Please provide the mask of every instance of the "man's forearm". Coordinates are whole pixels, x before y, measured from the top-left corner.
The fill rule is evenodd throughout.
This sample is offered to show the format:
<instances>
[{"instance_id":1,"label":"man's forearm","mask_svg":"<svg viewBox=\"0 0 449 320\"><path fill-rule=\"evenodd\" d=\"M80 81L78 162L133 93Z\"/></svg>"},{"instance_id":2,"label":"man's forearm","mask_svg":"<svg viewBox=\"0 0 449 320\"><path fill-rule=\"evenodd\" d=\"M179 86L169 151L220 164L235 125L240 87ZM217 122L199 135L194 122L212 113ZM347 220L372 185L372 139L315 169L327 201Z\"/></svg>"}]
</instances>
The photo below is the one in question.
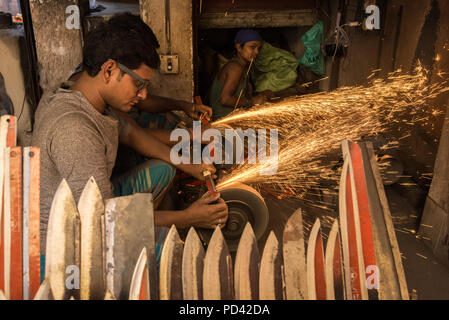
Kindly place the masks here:
<instances>
[{"instance_id":1,"label":"man's forearm","mask_svg":"<svg viewBox=\"0 0 449 320\"><path fill-rule=\"evenodd\" d=\"M153 113L161 113L174 110L184 110L190 106L194 104L186 101L179 100L153 95L148 95L146 99L138 103L136 107L140 110Z\"/></svg>"},{"instance_id":2,"label":"man's forearm","mask_svg":"<svg viewBox=\"0 0 449 320\"><path fill-rule=\"evenodd\" d=\"M230 95L225 98L222 98L220 102L225 107L227 107L233 109L235 108L237 103L237 107L249 107L253 105L252 98L248 98L242 95L239 99L238 97L231 95Z\"/></svg>"},{"instance_id":3,"label":"man's forearm","mask_svg":"<svg viewBox=\"0 0 449 320\"><path fill-rule=\"evenodd\" d=\"M179 142L177 141L170 141L170 137L171 131L163 129L147 128L145 128L145 131L150 135L154 137L158 140L164 144L168 146L172 146Z\"/></svg>"},{"instance_id":4,"label":"man's forearm","mask_svg":"<svg viewBox=\"0 0 449 320\"><path fill-rule=\"evenodd\" d=\"M155 226L162 226L171 227L174 223L177 228L183 228L191 225L191 222L189 220L189 216L182 210L176 210L178 211L170 210L172 211L164 210L155 210L154 213L154 220Z\"/></svg>"},{"instance_id":5,"label":"man's forearm","mask_svg":"<svg viewBox=\"0 0 449 320\"><path fill-rule=\"evenodd\" d=\"M187 173L190 173L191 165L182 163L177 165L173 164L170 158L170 147L160 141L155 137L147 132L143 129L137 126L132 126L128 136L121 139L121 142L128 146L132 148L139 153L150 158L154 158L162 160L173 165L179 169Z\"/></svg>"},{"instance_id":6,"label":"man's forearm","mask_svg":"<svg viewBox=\"0 0 449 320\"><path fill-rule=\"evenodd\" d=\"M137 151L139 153L145 156L152 158L156 158L170 163L170 147L163 143L158 139L151 134L147 133L145 129L133 125L130 134L127 138L122 140L121 142Z\"/></svg>"}]
</instances>

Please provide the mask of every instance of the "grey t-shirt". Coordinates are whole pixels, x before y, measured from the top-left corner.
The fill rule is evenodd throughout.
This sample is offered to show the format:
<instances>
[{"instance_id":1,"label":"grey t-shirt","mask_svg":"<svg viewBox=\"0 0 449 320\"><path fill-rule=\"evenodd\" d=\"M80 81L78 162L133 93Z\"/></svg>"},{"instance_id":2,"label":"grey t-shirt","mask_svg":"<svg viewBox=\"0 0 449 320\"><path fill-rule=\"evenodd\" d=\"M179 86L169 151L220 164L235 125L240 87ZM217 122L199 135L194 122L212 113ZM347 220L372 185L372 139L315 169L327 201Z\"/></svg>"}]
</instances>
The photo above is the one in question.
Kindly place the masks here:
<instances>
[{"instance_id":1,"label":"grey t-shirt","mask_svg":"<svg viewBox=\"0 0 449 320\"><path fill-rule=\"evenodd\" d=\"M115 162L119 139L120 135L127 134L130 126L109 108L101 115L80 92L60 88L53 92L44 94L40 102L35 115L35 124L31 144L40 148L41 156L40 226L41 253L45 253L46 241L46 234L50 209L54 195L63 178L67 180L68 184L77 203L84 188L89 178L94 177L101 191L104 200L113 197L113 188L110 179Z\"/></svg>"}]
</instances>

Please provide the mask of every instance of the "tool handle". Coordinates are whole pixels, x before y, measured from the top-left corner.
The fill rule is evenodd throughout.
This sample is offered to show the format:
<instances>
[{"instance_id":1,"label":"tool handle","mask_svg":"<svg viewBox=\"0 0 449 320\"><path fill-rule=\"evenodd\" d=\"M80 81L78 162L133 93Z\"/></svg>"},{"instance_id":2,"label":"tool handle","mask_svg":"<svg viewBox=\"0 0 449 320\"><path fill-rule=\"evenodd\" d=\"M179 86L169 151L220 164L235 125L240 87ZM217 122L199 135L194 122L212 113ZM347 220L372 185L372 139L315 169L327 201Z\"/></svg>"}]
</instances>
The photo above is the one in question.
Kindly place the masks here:
<instances>
[{"instance_id":1,"label":"tool handle","mask_svg":"<svg viewBox=\"0 0 449 320\"><path fill-rule=\"evenodd\" d=\"M215 184L212 178L210 171L205 170L203 173L203 175L205 179L206 185L210 194L215 195L218 193L216 189Z\"/></svg>"},{"instance_id":2,"label":"tool handle","mask_svg":"<svg viewBox=\"0 0 449 320\"><path fill-rule=\"evenodd\" d=\"M195 103L200 105L204 104L202 102L201 96L195 96L194 99ZM200 117L202 118L200 119L202 124L208 124L209 121L204 117Z\"/></svg>"}]
</instances>

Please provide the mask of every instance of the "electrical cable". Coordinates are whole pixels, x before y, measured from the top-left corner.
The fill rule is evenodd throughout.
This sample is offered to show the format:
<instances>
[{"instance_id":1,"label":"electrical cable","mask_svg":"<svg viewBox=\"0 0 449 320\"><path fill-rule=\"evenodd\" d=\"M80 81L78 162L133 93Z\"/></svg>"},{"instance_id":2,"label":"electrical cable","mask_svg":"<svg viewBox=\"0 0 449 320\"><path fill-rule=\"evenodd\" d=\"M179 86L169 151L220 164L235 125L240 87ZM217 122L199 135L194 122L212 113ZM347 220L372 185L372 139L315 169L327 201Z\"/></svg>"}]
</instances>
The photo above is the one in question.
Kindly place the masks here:
<instances>
[{"instance_id":1,"label":"electrical cable","mask_svg":"<svg viewBox=\"0 0 449 320\"><path fill-rule=\"evenodd\" d=\"M23 100L21 110L17 119L17 123L18 123L22 115L24 108L26 97L26 93L25 91Z\"/></svg>"}]
</instances>

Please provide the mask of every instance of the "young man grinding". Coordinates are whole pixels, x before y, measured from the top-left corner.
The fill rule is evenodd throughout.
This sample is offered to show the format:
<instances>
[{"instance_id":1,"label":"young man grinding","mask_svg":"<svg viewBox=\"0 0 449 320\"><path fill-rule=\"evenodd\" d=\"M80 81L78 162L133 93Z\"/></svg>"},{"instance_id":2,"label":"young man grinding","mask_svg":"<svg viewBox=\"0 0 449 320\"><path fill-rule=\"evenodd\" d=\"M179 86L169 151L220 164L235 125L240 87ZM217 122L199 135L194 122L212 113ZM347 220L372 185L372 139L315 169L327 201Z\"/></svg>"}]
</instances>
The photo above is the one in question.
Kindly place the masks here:
<instances>
[{"instance_id":1,"label":"young man grinding","mask_svg":"<svg viewBox=\"0 0 449 320\"><path fill-rule=\"evenodd\" d=\"M136 192L151 192L154 196L155 208L168 189L173 179L175 170L170 163L170 147L146 130L118 115L130 111L133 106L146 100L148 92L148 85L154 69L159 68L160 62L156 49L158 45L157 40L152 31L140 18L129 14L124 14L112 18L92 31L86 38L83 50L83 70L69 89L59 89L45 94L39 104L35 117L35 125L31 144L41 148L41 253L45 254L47 226L52 199L62 179L66 179L77 203L89 178L93 176L97 183L104 199ZM171 211L154 211L155 225L168 227L174 224L179 227L193 226L211 228L226 222L228 212L226 204L219 196L206 194L185 210ZM119 142L152 159L138 166L146 178L146 190L129 188L129 179L125 179L125 184L112 185L111 176L115 161ZM179 164L177 168L199 179L203 179L202 171L207 170L215 172L213 165ZM159 250L162 239L158 238Z\"/></svg>"}]
</instances>

